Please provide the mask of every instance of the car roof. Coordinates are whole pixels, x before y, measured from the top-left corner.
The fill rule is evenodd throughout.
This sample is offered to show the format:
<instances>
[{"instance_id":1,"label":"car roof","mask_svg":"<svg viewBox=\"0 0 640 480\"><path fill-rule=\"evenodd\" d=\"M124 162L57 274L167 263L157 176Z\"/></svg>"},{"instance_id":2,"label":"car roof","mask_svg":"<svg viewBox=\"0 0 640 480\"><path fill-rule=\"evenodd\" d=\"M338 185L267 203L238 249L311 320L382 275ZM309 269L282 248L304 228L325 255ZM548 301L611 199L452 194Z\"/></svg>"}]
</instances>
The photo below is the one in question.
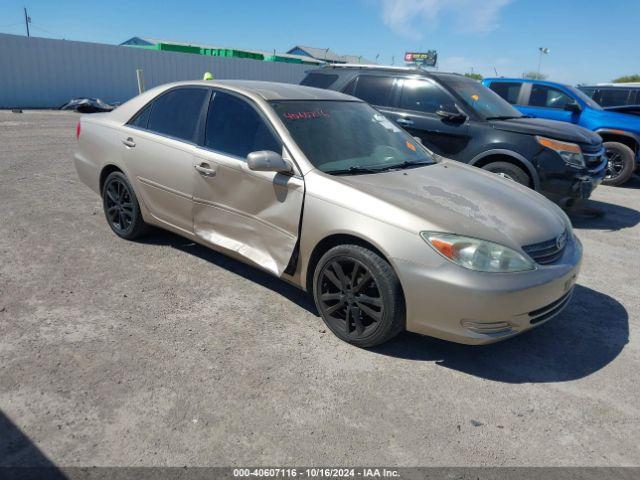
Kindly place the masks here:
<instances>
[{"instance_id":1,"label":"car roof","mask_svg":"<svg viewBox=\"0 0 640 480\"><path fill-rule=\"evenodd\" d=\"M129 121L133 115L151 101L168 90L178 87L199 86L222 89L243 95L257 102L261 102L273 100L325 100L358 102L363 103L360 99L334 91L298 85L273 82L244 80L194 80L169 83L152 88L131 99L109 113L109 121L119 124L123 124Z\"/></svg>"},{"instance_id":2,"label":"car roof","mask_svg":"<svg viewBox=\"0 0 640 480\"><path fill-rule=\"evenodd\" d=\"M601 83L593 85L580 85L579 88L606 88L627 89L636 89L640 87L640 83Z\"/></svg>"},{"instance_id":3,"label":"car roof","mask_svg":"<svg viewBox=\"0 0 640 480\"><path fill-rule=\"evenodd\" d=\"M532 83L544 85L553 86L570 87L570 85L564 84L557 82L542 80L523 78L517 78L495 77L487 77L482 81L488 81L492 82L494 81L507 82L511 82Z\"/></svg>"},{"instance_id":4,"label":"car roof","mask_svg":"<svg viewBox=\"0 0 640 480\"><path fill-rule=\"evenodd\" d=\"M353 101L362 101L353 97L334 91L292 84L265 81L243 80L203 80L199 81L192 81L178 82L170 84L171 87L179 86L198 85L223 88L252 96L256 96L268 101L271 100L330 100Z\"/></svg>"},{"instance_id":5,"label":"car roof","mask_svg":"<svg viewBox=\"0 0 640 480\"><path fill-rule=\"evenodd\" d=\"M310 73L318 72L318 73L330 71L337 73L341 71L374 71L399 74L404 73L436 78L449 76L464 77L460 74L452 72L446 72L427 70L415 67L399 66L370 65L364 64L332 64L330 65L324 65L309 72Z\"/></svg>"}]
</instances>

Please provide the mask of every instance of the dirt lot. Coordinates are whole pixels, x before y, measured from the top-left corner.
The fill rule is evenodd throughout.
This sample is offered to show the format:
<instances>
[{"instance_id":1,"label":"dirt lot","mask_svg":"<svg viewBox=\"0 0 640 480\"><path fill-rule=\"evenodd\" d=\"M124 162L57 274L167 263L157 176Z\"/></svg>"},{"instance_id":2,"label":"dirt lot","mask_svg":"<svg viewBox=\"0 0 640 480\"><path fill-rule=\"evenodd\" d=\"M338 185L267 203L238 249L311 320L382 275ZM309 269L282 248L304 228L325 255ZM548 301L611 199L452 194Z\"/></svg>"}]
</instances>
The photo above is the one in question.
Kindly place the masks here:
<instances>
[{"instance_id":1,"label":"dirt lot","mask_svg":"<svg viewBox=\"0 0 640 480\"><path fill-rule=\"evenodd\" d=\"M584 266L573 302L559 318L521 337L487 347L462 346L405 333L388 345L372 350L358 349L336 340L324 327L307 295L278 280L171 234L158 232L141 242L121 241L107 228L98 197L78 180L72 163L76 114L55 112L0 113L0 465L216 465L640 465L640 294L640 181L637 177L625 188L598 188L592 203L607 213L599 219L575 218L576 231L585 246Z\"/></svg>"}]
</instances>

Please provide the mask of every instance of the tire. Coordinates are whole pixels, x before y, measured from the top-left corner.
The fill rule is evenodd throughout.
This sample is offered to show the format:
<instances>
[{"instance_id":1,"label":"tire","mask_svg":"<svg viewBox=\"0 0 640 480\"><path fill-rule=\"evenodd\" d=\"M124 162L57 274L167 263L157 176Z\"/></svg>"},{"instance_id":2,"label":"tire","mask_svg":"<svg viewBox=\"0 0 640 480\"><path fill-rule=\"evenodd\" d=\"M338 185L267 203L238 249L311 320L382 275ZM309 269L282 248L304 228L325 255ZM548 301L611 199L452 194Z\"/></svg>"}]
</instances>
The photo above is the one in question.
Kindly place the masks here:
<instances>
[{"instance_id":1,"label":"tire","mask_svg":"<svg viewBox=\"0 0 640 480\"><path fill-rule=\"evenodd\" d=\"M107 222L114 233L120 237L128 240L132 240L140 237L148 232L148 226L144 221L142 217L138 201L134 191L123 172L116 171L109 174L104 183L102 191L103 207Z\"/></svg>"},{"instance_id":2,"label":"tire","mask_svg":"<svg viewBox=\"0 0 640 480\"><path fill-rule=\"evenodd\" d=\"M482 167L483 169L514 181L527 187L531 186L531 178L523 169L513 164L506 162L492 162Z\"/></svg>"},{"instance_id":3,"label":"tire","mask_svg":"<svg viewBox=\"0 0 640 480\"><path fill-rule=\"evenodd\" d=\"M635 169L635 155L632 149L624 144L616 142L606 142L603 144L605 151L605 155L608 160L607 173L601 184L612 186L618 186L624 184L632 175Z\"/></svg>"},{"instance_id":4,"label":"tire","mask_svg":"<svg viewBox=\"0 0 640 480\"><path fill-rule=\"evenodd\" d=\"M341 245L332 248L323 255L316 266L313 279L313 295L316 306L328 328L339 338L356 346L366 348L379 345L391 339L405 329L405 304L399 280L389 263L372 251L357 245Z\"/></svg>"}]
</instances>

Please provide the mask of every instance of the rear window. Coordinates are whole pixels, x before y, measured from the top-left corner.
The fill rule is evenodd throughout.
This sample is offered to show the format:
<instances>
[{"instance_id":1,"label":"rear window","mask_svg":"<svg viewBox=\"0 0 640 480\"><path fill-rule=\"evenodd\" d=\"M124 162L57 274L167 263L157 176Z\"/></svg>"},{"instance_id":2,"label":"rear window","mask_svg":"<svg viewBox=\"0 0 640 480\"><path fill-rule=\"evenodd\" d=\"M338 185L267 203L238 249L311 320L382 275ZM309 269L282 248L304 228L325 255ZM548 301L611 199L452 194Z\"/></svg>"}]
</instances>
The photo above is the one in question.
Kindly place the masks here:
<instances>
[{"instance_id":1,"label":"rear window","mask_svg":"<svg viewBox=\"0 0 640 480\"><path fill-rule=\"evenodd\" d=\"M129 125L134 126L145 129L147 128L148 122L151 112L152 102L145 107L128 122Z\"/></svg>"},{"instance_id":2,"label":"rear window","mask_svg":"<svg viewBox=\"0 0 640 480\"><path fill-rule=\"evenodd\" d=\"M204 104L209 92L203 88L183 88L170 91L162 95L154 101L148 121L148 129L154 132L192 142L196 141L196 131Z\"/></svg>"},{"instance_id":3,"label":"rear window","mask_svg":"<svg viewBox=\"0 0 640 480\"><path fill-rule=\"evenodd\" d=\"M362 75L357 78L353 91L349 90L344 92L353 95L373 105L380 106L390 106L391 93L396 79L392 77L367 75Z\"/></svg>"},{"instance_id":4,"label":"rear window","mask_svg":"<svg viewBox=\"0 0 640 480\"><path fill-rule=\"evenodd\" d=\"M338 78L338 75L332 74L310 73L301 81L301 85L325 89L332 85Z\"/></svg>"},{"instance_id":5,"label":"rear window","mask_svg":"<svg viewBox=\"0 0 640 480\"><path fill-rule=\"evenodd\" d=\"M515 82L492 82L489 87L493 91L501 97L508 102L513 105L517 104L521 89L522 84Z\"/></svg>"}]
</instances>

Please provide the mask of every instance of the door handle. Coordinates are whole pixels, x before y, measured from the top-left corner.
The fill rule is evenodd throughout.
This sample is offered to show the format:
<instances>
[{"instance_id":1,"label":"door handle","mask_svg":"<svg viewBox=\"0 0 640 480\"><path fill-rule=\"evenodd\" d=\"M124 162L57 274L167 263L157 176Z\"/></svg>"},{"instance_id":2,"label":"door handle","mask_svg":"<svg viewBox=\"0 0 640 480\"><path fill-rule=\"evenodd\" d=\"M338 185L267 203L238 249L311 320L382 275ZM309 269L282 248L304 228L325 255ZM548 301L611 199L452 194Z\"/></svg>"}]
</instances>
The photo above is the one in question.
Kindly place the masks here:
<instances>
[{"instance_id":1,"label":"door handle","mask_svg":"<svg viewBox=\"0 0 640 480\"><path fill-rule=\"evenodd\" d=\"M209 164L202 162L204 163L202 163L198 165L194 165L194 167L198 173L203 176L208 177L213 177L217 174L216 173L215 169L211 168Z\"/></svg>"},{"instance_id":2,"label":"door handle","mask_svg":"<svg viewBox=\"0 0 640 480\"><path fill-rule=\"evenodd\" d=\"M399 124L403 126L410 126L414 124L415 123L411 120L406 118L399 118L395 121Z\"/></svg>"},{"instance_id":3,"label":"door handle","mask_svg":"<svg viewBox=\"0 0 640 480\"><path fill-rule=\"evenodd\" d=\"M122 139L122 143L126 146L132 148L136 146L136 144L134 141L131 137L129 137L125 139Z\"/></svg>"}]
</instances>

